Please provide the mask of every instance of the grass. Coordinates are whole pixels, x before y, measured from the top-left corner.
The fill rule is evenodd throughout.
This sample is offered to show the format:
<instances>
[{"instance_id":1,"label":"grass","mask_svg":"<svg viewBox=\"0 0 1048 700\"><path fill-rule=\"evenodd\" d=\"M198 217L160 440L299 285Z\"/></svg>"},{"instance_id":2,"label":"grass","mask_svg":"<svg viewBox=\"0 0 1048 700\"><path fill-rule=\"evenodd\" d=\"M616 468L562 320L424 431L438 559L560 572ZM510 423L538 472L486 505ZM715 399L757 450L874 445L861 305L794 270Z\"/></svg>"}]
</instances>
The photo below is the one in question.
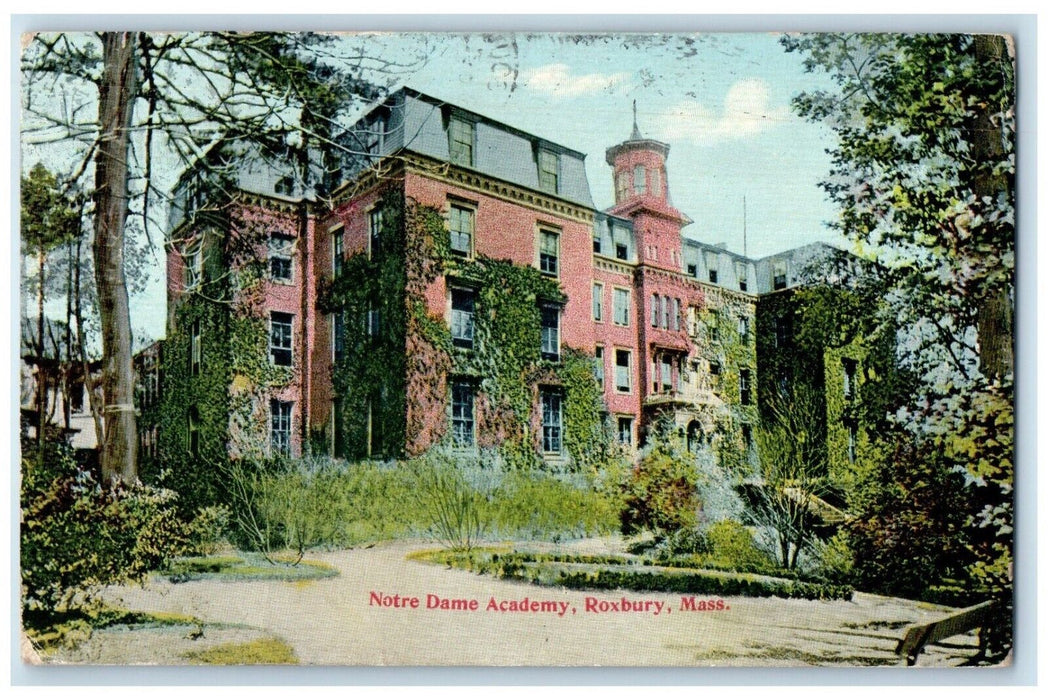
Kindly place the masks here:
<instances>
[{"instance_id":1,"label":"grass","mask_svg":"<svg viewBox=\"0 0 1048 700\"><path fill-rule=\"evenodd\" d=\"M170 626L203 625L202 621L192 616L168 612L150 613L114 608L102 607L90 609L76 609L59 613L45 621L31 622L27 620L25 624L25 633L43 653L62 647L71 648L89 638L93 631L124 625L131 628L166 627Z\"/></svg>"},{"instance_id":2,"label":"grass","mask_svg":"<svg viewBox=\"0 0 1048 700\"><path fill-rule=\"evenodd\" d=\"M318 561L306 560L296 563L295 559L287 557L274 557L274 563L269 562L259 553L244 552L233 555L211 556L181 558L173 561L167 569L158 573L175 583L196 580L228 580L232 581L255 580L272 580L295 581L312 580L336 576L338 572L334 567Z\"/></svg>"},{"instance_id":3,"label":"grass","mask_svg":"<svg viewBox=\"0 0 1048 700\"><path fill-rule=\"evenodd\" d=\"M204 650L186 653L181 657L193 664L208 665L279 665L298 664L299 660L290 646L282 640L270 636L248 642L221 644Z\"/></svg>"}]
</instances>

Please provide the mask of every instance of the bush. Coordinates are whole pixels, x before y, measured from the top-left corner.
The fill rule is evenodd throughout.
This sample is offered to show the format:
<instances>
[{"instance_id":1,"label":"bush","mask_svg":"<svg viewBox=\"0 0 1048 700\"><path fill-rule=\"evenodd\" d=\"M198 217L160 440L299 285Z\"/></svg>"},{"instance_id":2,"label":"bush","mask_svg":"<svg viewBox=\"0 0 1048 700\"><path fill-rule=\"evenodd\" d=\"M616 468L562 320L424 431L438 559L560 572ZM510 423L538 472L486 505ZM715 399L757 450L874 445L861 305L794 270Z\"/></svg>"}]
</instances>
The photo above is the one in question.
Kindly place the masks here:
<instances>
[{"instance_id":1,"label":"bush","mask_svg":"<svg viewBox=\"0 0 1048 700\"><path fill-rule=\"evenodd\" d=\"M651 529L659 540L672 532L696 526L699 504L696 489L698 478L694 464L689 460L674 454L660 446L642 458L626 482L624 506L620 517L623 534L629 535Z\"/></svg>"},{"instance_id":2,"label":"bush","mask_svg":"<svg viewBox=\"0 0 1048 700\"><path fill-rule=\"evenodd\" d=\"M558 540L562 537L580 537L611 532L617 530L620 505L612 495L589 488L573 485L555 477L533 472L515 472L506 476L493 494L488 506L491 512L490 521L493 531L506 538Z\"/></svg>"},{"instance_id":3,"label":"bush","mask_svg":"<svg viewBox=\"0 0 1048 700\"><path fill-rule=\"evenodd\" d=\"M775 566L768 556L757 544L751 531L735 520L724 520L714 524L708 529L707 536L709 541L711 562L722 567L740 571L751 571L774 570Z\"/></svg>"},{"instance_id":4,"label":"bush","mask_svg":"<svg viewBox=\"0 0 1048 700\"><path fill-rule=\"evenodd\" d=\"M173 492L141 486L102 486L89 472L78 468L69 449L53 444L38 459L35 451L26 451L34 457L23 458L21 500L21 562L23 611L27 618L44 623L58 612L87 604L98 587L143 579L150 571L161 567L171 558L185 551L190 541L190 526L178 517Z\"/></svg>"},{"instance_id":5,"label":"bush","mask_svg":"<svg viewBox=\"0 0 1048 700\"><path fill-rule=\"evenodd\" d=\"M487 495L469 483L453 458L437 452L408 463L414 485L412 492L416 506L430 526L432 534L442 543L454 550L469 551L489 527L490 510L487 506Z\"/></svg>"},{"instance_id":6,"label":"bush","mask_svg":"<svg viewBox=\"0 0 1048 700\"><path fill-rule=\"evenodd\" d=\"M814 545L815 573L826 580L835 583L846 583L852 580L855 556L848 542L847 535L843 532L839 532L827 540L818 542Z\"/></svg>"}]
</instances>

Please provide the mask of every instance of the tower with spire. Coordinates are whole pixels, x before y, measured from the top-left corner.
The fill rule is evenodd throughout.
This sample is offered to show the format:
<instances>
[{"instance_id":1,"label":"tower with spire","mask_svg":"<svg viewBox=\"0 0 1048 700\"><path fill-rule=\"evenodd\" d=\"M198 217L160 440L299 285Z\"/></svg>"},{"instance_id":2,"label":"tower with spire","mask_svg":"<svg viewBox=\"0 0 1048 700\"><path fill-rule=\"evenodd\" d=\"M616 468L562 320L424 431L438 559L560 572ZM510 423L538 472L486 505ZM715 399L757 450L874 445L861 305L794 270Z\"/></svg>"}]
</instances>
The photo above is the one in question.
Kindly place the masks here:
<instances>
[{"instance_id":1,"label":"tower with spire","mask_svg":"<svg viewBox=\"0 0 1048 700\"><path fill-rule=\"evenodd\" d=\"M629 139L606 149L606 161L613 169L613 180L615 188L615 204L607 213L633 219L640 264L677 271L682 271L680 230L691 221L672 206L667 178L666 163L670 148L668 144L643 136L638 125L636 99L633 103L633 128Z\"/></svg>"}]
</instances>

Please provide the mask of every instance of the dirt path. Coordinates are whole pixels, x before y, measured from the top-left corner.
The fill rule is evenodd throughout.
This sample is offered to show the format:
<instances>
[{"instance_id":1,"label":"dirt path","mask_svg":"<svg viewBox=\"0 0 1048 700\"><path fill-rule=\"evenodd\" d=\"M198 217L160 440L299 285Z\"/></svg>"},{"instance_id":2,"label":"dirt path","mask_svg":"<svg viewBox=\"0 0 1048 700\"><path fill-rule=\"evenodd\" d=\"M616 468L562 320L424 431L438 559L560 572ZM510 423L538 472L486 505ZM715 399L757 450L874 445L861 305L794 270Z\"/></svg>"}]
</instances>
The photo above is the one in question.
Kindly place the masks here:
<instances>
[{"instance_id":1,"label":"dirt path","mask_svg":"<svg viewBox=\"0 0 1048 700\"><path fill-rule=\"evenodd\" d=\"M145 588L116 588L109 596L111 603L138 610L178 612L217 622L263 631L288 642L304 665L539 665L694 666L895 665L894 647L905 625L936 614L933 608L908 601L858 594L851 603L749 598L726 598L727 610L685 612L680 595L622 592L589 593L510 582L406 560L404 555L427 545L416 543L397 543L311 556L339 568L339 577L307 582L153 582ZM122 644L124 662L180 663L165 643L142 635L137 644ZM975 637L953 638L951 646L931 646L918 665L957 665L975 653ZM427 596L476 601L477 611L427 609ZM527 598L527 604L548 602L554 613L487 610L492 600L506 608ZM106 663L106 654L95 647L108 644L100 637L85 645L81 662ZM418 598L418 608L375 605L372 593L383 597ZM614 611L624 600L647 603L647 612ZM604 608L607 612L587 611L587 598L590 608ZM127 648L133 648L138 657L128 658Z\"/></svg>"}]
</instances>

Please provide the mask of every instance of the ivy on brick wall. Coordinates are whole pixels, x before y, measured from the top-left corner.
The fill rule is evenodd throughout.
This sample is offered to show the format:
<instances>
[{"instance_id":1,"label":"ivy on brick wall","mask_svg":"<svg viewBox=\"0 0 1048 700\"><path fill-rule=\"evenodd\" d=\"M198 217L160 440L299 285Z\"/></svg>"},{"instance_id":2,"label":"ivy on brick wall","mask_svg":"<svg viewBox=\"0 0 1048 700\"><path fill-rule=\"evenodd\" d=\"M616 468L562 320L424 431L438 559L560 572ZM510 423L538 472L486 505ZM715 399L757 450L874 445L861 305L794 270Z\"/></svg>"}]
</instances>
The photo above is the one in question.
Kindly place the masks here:
<instances>
[{"instance_id":1,"label":"ivy on brick wall","mask_svg":"<svg viewBox=\"0 0 1048 700\"><path fill-rule=\"evenodd\" d=\"M399 457L401 444L409 456L448 439L448 377L455 377L476 382L477 432L481 447L498 447L507 463L520 469L537 466L541 419L536 410L539 386L559 387L564 395L564 444L569 468L593 468L606 457L611 443L603 421L603 403L591 356L566 347L559 362L541 358L541 303L565 304L566 298L557 281L532 268L482 257L470 261L453 255L444 218L439 209L404 200L394 191L383 196L382 250L376 255L357 254L346 260L339 277L320 295L320 311L346 314L345 357L335 365L334 380L347 458L361 458L367 454L366 401L378 396L384 456ZM475 291L474 340L472 349L454 348L445 318L427 312L423 294L440 277ZM365 319L368 310L379 309L381 334L370 336ZM376 424L373 411L371 427L373 436Z\"/></svg>"}]
</instances>

